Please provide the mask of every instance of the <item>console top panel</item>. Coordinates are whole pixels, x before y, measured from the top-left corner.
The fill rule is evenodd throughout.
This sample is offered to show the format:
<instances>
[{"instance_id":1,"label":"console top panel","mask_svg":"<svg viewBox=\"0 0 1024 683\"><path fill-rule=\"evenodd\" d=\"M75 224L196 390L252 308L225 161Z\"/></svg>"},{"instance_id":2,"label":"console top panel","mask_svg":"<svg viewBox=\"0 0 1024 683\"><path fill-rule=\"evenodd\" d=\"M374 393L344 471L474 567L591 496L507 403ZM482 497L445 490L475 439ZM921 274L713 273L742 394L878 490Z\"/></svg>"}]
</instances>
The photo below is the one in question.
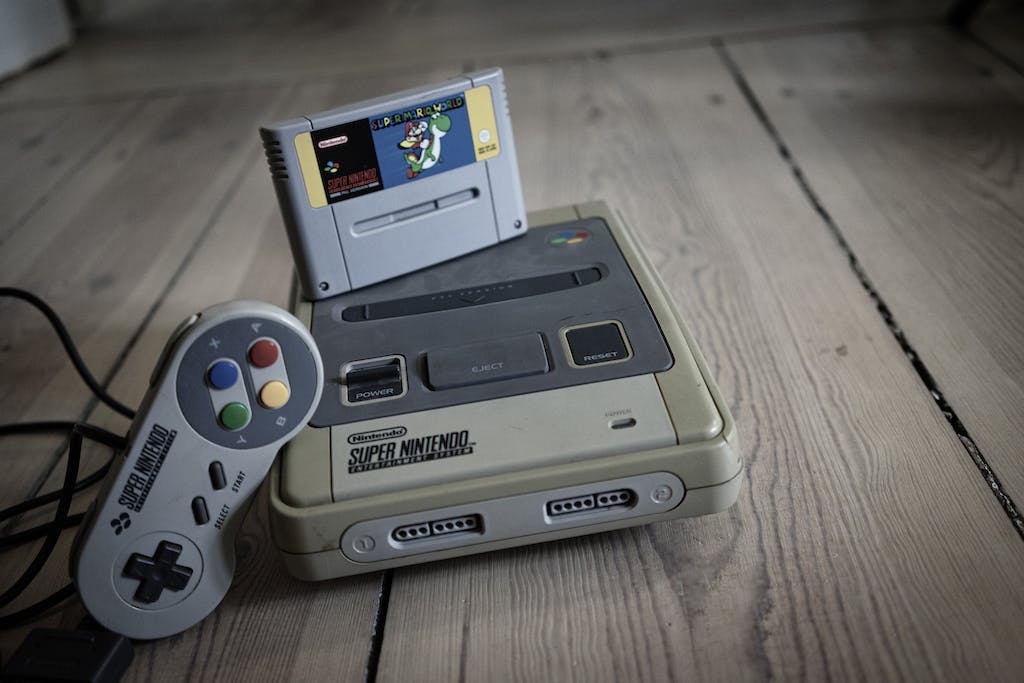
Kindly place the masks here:
<instances>
[{"instance_id":1,"label":"console top panel","mask_svg":"<svg viewBox=\"0 0 1024 683\"><path fill-rule=\"evenodd\" d=\"M529 229L527 236L367 288L313 303L312 332L322 354L326 378L324 395L311 424L323 427L668 370L674 361L656 320L606 223L595 218Z\"/></svg>"}]
</instances>

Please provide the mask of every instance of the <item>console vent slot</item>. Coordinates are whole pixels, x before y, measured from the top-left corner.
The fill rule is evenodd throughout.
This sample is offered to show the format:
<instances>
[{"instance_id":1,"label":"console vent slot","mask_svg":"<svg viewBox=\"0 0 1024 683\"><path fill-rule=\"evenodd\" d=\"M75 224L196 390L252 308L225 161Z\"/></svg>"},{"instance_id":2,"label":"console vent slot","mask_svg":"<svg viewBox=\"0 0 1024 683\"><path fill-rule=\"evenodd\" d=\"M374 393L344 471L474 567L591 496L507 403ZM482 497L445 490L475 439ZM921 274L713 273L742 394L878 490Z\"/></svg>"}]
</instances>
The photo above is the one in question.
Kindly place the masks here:
<instances>
[{"instance_id":1,"label":"console vent slot","mask_svg":"<svg viewBox=\"0 0 1024 683\"><path fill-rule=\"evenodd\" d=\"M260 132L268 164L270 168L271 174L274 179L285 180L289 177L283 154L282 147L280 141L276 139L267 131L261 130Z\"/></svg>"}]
</instances>

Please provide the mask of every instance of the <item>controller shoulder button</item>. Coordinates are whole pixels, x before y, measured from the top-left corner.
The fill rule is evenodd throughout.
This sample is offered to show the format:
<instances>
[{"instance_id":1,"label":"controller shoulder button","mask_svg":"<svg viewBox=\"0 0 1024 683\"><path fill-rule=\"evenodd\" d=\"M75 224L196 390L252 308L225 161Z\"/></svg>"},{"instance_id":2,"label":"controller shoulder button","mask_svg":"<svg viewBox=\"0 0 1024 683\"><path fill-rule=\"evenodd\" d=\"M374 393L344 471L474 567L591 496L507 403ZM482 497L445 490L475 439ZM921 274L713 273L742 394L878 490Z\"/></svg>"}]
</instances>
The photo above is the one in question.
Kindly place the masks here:
<instances>
[{"instance_id":1,"label":"controller shoulder button","mask_svg":"<svg viewBox=\"0 0 1024 683\"><path fill-rule=\"evenodd\" d=\"M172 333L169 340L162 351L160 356L149 379L149 386L154 386L157 380L161 375L177 344L184 334L200 320L201 312L193 315L178 325Z\"/></svg>"}]
</instances>

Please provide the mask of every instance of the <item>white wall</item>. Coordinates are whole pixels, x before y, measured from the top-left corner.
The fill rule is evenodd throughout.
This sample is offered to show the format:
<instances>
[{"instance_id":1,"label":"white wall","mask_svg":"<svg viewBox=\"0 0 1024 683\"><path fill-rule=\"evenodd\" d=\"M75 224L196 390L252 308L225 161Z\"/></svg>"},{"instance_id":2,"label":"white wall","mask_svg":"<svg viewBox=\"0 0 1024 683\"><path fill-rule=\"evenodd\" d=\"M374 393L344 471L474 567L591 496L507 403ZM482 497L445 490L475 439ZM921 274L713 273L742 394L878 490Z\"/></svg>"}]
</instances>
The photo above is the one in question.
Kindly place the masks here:
<instances>
[{"instance_id":1,"label":"white wall","mask_svg":"<svg viewBox=\"0 0 1024 683\"><path fill-rule=\"evenodd\" d=\"M70 22L62 0L0 0L0 78L17 73L35 61L69 45L73 36Z\"/></svg>"}]
</instances>

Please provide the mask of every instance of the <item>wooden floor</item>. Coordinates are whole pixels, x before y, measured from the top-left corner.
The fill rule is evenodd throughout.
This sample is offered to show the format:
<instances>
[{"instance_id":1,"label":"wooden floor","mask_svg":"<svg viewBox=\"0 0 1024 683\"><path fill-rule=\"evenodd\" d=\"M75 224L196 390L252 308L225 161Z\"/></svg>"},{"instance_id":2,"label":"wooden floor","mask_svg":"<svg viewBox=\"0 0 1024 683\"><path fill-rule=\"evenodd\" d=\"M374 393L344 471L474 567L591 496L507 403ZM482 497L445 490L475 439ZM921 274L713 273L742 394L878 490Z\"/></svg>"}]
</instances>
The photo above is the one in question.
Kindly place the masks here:
<instances>
[{"instance_id":1,"label":"wooden floor","mask_svg":"<svg viewBox=\"0 0 1024 683\"><path fill-rule=\"evenodd\" d=\"M504 65L528 210L604 198L632 224L688 321L736 417L748 475L736 506L721 514L312 585L288 577L268 536L265 491L244 525L234 586L213 616L178 637L137 645L127 680L766 680L1022 680L1024 599L1024 183L1024 9L992 2L967 34L948 29L933 2L642 2L507 3L487 11L474 2L252 4L241 12L195 3L130 3L86 31L72 50L0 87L0 284L30 288L57 308L97 376L124 402L136 404L169 331L190 312L228 298L255 298L286 305L292 264L256 130L260 124L488 65ZM89 396L43 318L23 303L0 299L0 422L81 418L123 432L126 422ZM0 440L0 507L60 485L65 444L58 436ZM62 543L46 571L15 607L27 604L66 583L67 543ZM32 625L74 627L85 613L76 598ZM21 574L35 548L2 555L0 580L5 588ZM4 662L27 632L27 627L0 634ZM47 519L45 510L0 528L0 535ZM97 446L86 453L87 471L107 457Z\"/></svg>"}]
</instances>

